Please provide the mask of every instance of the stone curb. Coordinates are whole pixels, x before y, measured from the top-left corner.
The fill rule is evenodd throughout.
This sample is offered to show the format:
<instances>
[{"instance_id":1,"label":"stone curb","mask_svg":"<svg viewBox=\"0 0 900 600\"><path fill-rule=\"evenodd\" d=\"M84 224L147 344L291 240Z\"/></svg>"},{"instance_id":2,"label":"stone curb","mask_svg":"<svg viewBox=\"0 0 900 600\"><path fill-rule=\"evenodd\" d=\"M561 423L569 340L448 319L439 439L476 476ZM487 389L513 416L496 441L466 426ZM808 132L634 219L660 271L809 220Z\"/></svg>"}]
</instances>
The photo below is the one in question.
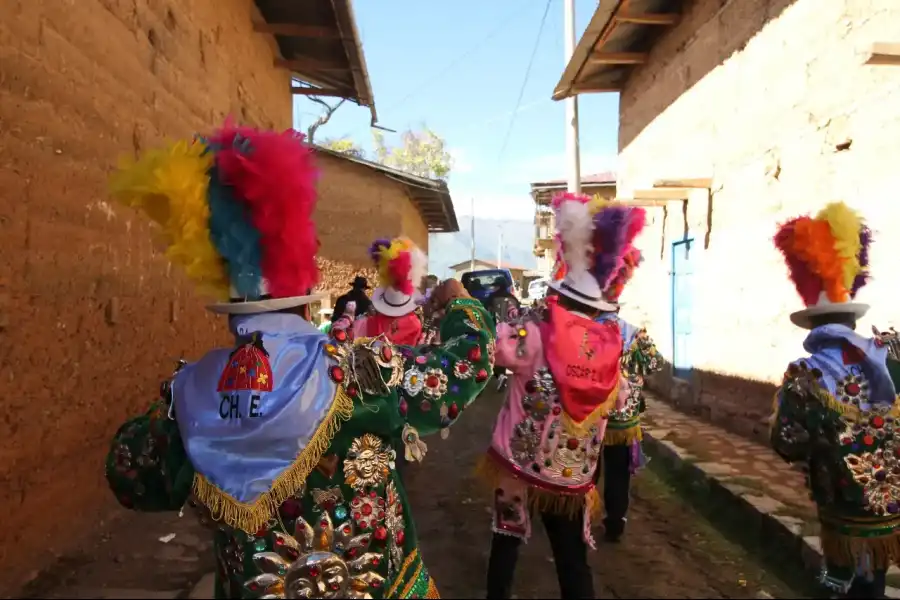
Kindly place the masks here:
<instances>
[{"instance_id":1,"label":"stone curb","mask_svg":"<svg viewBox=\"0 0 900 600\"><path fill-rule=\"evenodd\" d=\"M816 576L823 562L820 539L816 536L802 536L802 520L795 517L778 514L785 506L775 499L731 481L736 477L731 470L713 462L697 462L690 452L670 440L664 439L669 432L661 428L656 434L649 428L644 431L644 446L649 457L661 461L668 467L686 477L691 484L703 487L709 494L714 505L723 505L732 508L748 519L747 526L759 532L761 542L766 545L786 549ZM887 598L900 598L900 589L887 587Z\"/></svg>"}]
</instances>

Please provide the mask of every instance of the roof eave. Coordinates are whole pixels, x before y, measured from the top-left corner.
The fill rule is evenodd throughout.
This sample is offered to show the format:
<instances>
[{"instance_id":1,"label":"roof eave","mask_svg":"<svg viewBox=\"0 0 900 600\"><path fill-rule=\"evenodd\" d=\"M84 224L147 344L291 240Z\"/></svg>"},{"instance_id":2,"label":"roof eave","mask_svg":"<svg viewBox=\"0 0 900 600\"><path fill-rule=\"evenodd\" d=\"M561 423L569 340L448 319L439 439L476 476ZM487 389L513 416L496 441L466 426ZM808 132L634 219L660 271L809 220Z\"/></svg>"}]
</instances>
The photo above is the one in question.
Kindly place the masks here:
<instances>
[{"instance_id":1,"label":"roof eave","mask_svg":"<svg viewBox=\"0 0 900 600\"><path fill-rule=\"evenodd\" d=\"M364 159L351 156L316 145L315 150L337 158L358 164L376 171L404 186L408 196L425 222L429 233L453 233L459 231L459 225L449 189L445 181L441 180L431 179L410 174L403 171ZM437 200L438 207L434 211L433 200Z\"/></svg>"},{"instance_id":2,"label":"roof eave","mask_svg":"<svg viewBox=\"0 0 900 600\"><path fill-rule=\"evenodd\" d=\"M350 63L353 69L352 73L356 95L356 100L359 104L369 108L371 116L371 125L375 125L377 121L377 114L375 106L374 97L360 35L352 5L351 0L332 0L338 27L341 32L348 32L350 35L342 35L342 40Z\"/></svg>"}]
</instances>

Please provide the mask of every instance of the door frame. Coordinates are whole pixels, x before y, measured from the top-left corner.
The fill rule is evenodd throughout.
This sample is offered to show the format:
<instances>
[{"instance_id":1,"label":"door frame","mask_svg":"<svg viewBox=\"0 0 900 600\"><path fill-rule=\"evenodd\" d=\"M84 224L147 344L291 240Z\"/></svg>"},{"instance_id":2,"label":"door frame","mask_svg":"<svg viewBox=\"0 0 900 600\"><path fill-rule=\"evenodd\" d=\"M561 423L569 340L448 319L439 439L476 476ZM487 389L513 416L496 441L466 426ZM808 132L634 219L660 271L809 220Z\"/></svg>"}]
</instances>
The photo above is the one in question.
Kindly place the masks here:
<instances>
[{"instance_id":1,"label":"door frame","mask_svg":"<svg viewBox=\"0 0 900 600\"><path fill-rule=\"evenodd\" d=\"M690 380L693 370L693 360L691 360L691 366L685 369L676 367L676 362L678 359L678 354L677 350L678 342L676 327L677 301L676 298L676 278L678 274L676 266L678 253L683 247L686 252L686 260L691 260L691 253L694 249L693 244L695 240L693 237L685 237L681 239L672 242L671 247L672 252L671 263L671 280L670 285L671 289L670 293L671 299L671 313L670 317L671 325L672 353L672 371L674 377L685 380ZM693 329L693 319L691 314L691 329ZM689 275L694 276L693 269ZM691 304L693 304L693 298L691 298ZM693 297L693 288L691 291Z\"/></svg>"}]
</instances>

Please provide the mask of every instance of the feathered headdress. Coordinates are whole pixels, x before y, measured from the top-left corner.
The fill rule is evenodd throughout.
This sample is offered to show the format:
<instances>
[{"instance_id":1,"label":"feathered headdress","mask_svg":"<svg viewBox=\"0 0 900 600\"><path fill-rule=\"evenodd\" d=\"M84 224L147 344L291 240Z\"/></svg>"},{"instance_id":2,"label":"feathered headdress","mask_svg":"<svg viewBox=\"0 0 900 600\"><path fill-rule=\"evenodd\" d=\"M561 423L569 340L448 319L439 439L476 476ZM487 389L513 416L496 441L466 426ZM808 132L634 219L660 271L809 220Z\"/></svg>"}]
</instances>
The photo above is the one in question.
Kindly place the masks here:
<instances>
[{"instance_id":1,"label":"feathered headdress","mask_svg":"<svg viewBox=\"0 0 900 600\"><path fill-rule=\"evenodd\" d=\"M644 228L646 221L646 211L642 208L613 204L609 204L598 211L593 218L593 246L595 255L592 273L603 289L607 288L612 280L624 264L625 257L637 236Z\"/></svg>"},{"instance_id":2,"label":"feathered headdress","mask_svg":"<svg viewBox=\"0 0 900 600\"><path fill-rule=\"evenodd\" d=\"M598 298L624 263L626 253L646 223L645 209L591 199L587 196L568 193L562 193L553 198L552 205L556 212L558 252L555 280L560 282L557 289L573 289L581 286L582 297L574 299L584 302L587 296L593 299L585 302L596 306L609 304Z\"/></svg>"},{"instance_id":3,"label":"feathered headdress","mask_svg":"<svg viewBox=\"0 0 900 600\"><path fill-rule=\"evenodd\" d=\"M317 284L319 275L315 260L319 244L312 215L315 207L317 174L310 149L303 141L303 135L293 130L280 133L227 124L208 136L172 144L165 148L148 152L138 160L124 163L111 180L112 193L122 203L139 209L160 226L167 249L166 256L185 270L186 274L204 290L222 299L235 297L248 301L305 296Z\"/></svg>"},{"instance_id":4,"label":"feathered headdress","mask_svg":"<svg viewBox=\"0 0 900 600\"><path fill-rule=\"evenodd\" d=\"M606 299L612 302L617 302L623 292L624 288L631 279L636 269L643 260L642 254L638 248L634 246L630 246L626 251L623 257L622 264L612 279L607 288L605 294Z\"/></svg>"},{"instance_id":5,"label":"feathered headdress","mask_svg":"<svg viewBox=\"0 0 900 600\"><path fill-rule=\"evenodd\" d=\"M382 239L376 240L370 248L369 253L379 273L380 286L386 288L392 288L408 296L412 296L427 272L427 258L412 241L403 237L392 240Z\"/></svg>"},{"instance_id":6,"label":"feathered headdress","mask_svg":"<svg viewBox=\"0 0 900 600\"><path fill-rule=\"evenodd\" d=\"M857 213L842 202L833 202L824 207L815 217L805 216L792 219L780 227L774 238L774 243L783 255L789 270L789 275L808 310L793 314L803 319L812 314L822 314L830 312L851 312L864 313L867 307L850 303L868 280L869 252L871 232Z\"/></svg>"}]
</instances>

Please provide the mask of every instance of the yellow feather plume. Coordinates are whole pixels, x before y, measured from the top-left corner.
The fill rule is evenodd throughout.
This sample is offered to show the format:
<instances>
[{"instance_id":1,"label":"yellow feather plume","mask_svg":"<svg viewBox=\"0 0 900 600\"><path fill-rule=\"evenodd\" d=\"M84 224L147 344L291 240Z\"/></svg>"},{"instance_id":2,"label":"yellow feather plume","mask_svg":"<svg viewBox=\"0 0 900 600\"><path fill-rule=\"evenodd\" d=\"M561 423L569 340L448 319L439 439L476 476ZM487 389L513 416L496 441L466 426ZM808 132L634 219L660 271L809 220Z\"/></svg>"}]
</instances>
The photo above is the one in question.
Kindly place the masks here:
<instances>
[{"instance_id":1,"label":"yellow feather plume","mask_svg":"<svg viewBox=\"0 0 900 600\"><path fill-rule=\"evenodd\" d=\"M402 237L393 239L390 246L379 255L378 267L380 284L385 287L392 285L392 281L389 270L389 266L390 262L398 257L403 251L407 251L411 249L413 245L409 239Z\"/></svg>"},{"instance_id":2,"label":"yellow feather plume","mask_svg":"<svg viewBox=\"0 0 900 600\"><path fill-rule=\"evenodd\" d=\"M162 149L148 151L138 160L123 161L119 169L111 178L110 185L113 196L121 203L140 210L161 227L167 258L182 267L187 275L204 291L223 299L228 297L230 286L225 265L210 239L209 224L210 213L207 198L209 180L208 171L212 165L213 155L202 142L180 141Z\"/></svg>"},{"instance_id":3,"label":"yellow feather plume","mask_svg":"<svg viewBox=\"0 0 900 600\"><path fill-rule=\"evenodd\" d=\"M852 209L842 202L834 202L825 206L817 215L815 219L827 221L834 239L835 253L842 258L842 283L846 289L850 290L856 277L862 269L858 258L861 250L860 231L863 225L861 217Z\"/></svg>"},{"instance_id":4,"label":"yellow feather plume","mask_svg":"<svg viewBox=\"0 0 900 600\"><path fill-rule=\"evenodd\" d=\"M588 204L588 208L591 215L595 215L601 210L612 203L598 194L595 194L589 202Z\"/></svg>"}]
</instances>

